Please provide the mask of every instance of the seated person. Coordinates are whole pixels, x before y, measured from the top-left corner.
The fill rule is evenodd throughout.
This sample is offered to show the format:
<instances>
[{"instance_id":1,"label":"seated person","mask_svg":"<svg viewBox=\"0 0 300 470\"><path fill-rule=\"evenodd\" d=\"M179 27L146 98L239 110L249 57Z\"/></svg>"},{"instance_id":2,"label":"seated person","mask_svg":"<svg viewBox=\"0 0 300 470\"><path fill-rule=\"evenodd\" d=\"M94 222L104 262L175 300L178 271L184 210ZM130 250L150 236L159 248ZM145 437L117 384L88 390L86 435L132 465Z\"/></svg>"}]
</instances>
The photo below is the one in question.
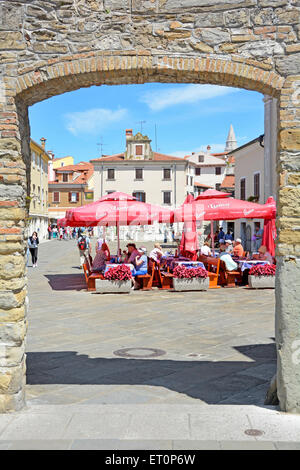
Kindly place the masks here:
<instances>
[{"instance_id":1,"label":"seated person","mask_svg":"<svg viewBox=\"0 0 300 470\"><path fill-rule=\"evenodd\" d=\"M226 252L231 254L232 252L233 254L233 245L231 240L230 239L226 239L228 240L225 240L225 245L226 249L225 250Z\"/></svg>"},{"instance_id":2,"label":"seated person","mask_svg":"<svg viewBox=\"0 0 300 470\"><path fill-rule=\"evenodd\" d=\"M258 259L263 260L269 261L272 265L273 263L273 258L271 254L267 251L267 247L265 245L261 245L258 251L259 253Z\"/></svg>"},{"instance_id":3,"label":"seated person","mask_svg":"<svg viewBox=\"0 0 300 470\"><path fill-rule=\"evenodd\" d=\"M97 249L96 255L93 262L92 266L92 270L93 272L98 271L102 271L105 269L107 260L108 261L110 261L110 253L108 245L104 242L103 242L101 246L101 249Z\"/></svg>"},{"instance_id":4,"label":"seated person","mask_svg":"<svg viewBox=\"0 0 300 470\"><path fill-rule=\"evenodd\" d=\"M201 255L210 256L211 256L212 253L210 248L210 244L207 240L201 248L200 251Z\"/></svg>"},{"instance_id":5,"label":"seated person","mask_svg":"<svg viewBox=\"0 0 300 470\"><path fill-rule=\"evenodd\" d=\"M139 255L139 251L137 249L135 244L133 243L128 243L127 245L128 251L127 255L125 257L124 261L125 263L134 264L134 261L137 255Z\"/></svg>"},{"instance_id":6,"label":"seated person","mask_svg":"<svg viewBox=\"0 0 300 470\"><path fill-rule=\"evenodd\" d=\"M154 249L150 251L149 256L150 259L155 261L159 263L162 256L163 256L163 252L161 247L159 243L155 243L154 248Z\"/></svg>"},{"instance_id":7,"label":"seated person","mask_svg":"<svg viewBox=\"0 0 300 470\"><path fill-rule=\"evenodd\" d=\"M226 270L231 271L237 270L238 266L232 258L230 254L225 251L226 250L225 245L221 245L223 246L220 246L220 251L219 258L223 261L224 261L226 268Z\"/></svg>"},{"instance_id":8,"label":"seated person","mask_svg":"<svg viewBox=\"0 0 300 470\"><path fill-rule=\"evenodd\" d=\"M147 274L148 266L148 261L146 253L147 253L147 249L144 247L139 248L139 249L134 261L133 262L135 268L135 272L133 273L133 277L135 277L141 275ZM135 280L134 284L134 288L137 289L139 286L137 281Z\"/></svg>"},{"instance_id":9,"label":"seated person","mask_svg":"<svg viewBox=\"0 0 300 470\"><path fill-rule=\"evenodd\" d=\"M244 253L244 251L243 247L241 243L241 239L239 238L237 238L233 249L233 255L239 257L243 257Z\"/></svg>"}]
</instances>

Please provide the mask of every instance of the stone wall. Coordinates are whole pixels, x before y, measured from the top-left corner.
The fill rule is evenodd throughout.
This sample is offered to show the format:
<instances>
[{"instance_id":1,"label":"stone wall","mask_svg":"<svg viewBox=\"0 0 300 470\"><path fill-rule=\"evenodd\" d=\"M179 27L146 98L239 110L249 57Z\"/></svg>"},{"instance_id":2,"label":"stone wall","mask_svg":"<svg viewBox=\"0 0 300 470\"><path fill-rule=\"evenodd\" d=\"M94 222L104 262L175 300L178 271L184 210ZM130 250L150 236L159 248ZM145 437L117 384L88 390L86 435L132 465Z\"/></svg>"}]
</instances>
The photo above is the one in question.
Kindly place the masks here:
<instances>
[{"instance_id":1,"label":"stone wall","mask_svg":"<svg viewBox=\"0 0 300 470\"><path fill-rule=\"evenodd\" d=\"M277 275L276 304L276 337L278 352L278 390L281 410L300 412L300 366L291 354L300 337L299 323L300 317L299 296L292 288L300 277L300 268L296 258L300 256L300 211L299 207L300 183L300 138L299 121L300 99L300 6L297 0L44 0L1 0L0 6L0 267L0 413L18 409L24 404L24 388L25 366L24 345L26 329L26 282L24 260L24 221L26 213L26 196L29 185L29 129L27 107L48 97L86 86L108 84L159 82L209 83L241 87L278 98L278 212L277 223L278 235L277 256L279 267Z\"/></svg>"}]
</instances>

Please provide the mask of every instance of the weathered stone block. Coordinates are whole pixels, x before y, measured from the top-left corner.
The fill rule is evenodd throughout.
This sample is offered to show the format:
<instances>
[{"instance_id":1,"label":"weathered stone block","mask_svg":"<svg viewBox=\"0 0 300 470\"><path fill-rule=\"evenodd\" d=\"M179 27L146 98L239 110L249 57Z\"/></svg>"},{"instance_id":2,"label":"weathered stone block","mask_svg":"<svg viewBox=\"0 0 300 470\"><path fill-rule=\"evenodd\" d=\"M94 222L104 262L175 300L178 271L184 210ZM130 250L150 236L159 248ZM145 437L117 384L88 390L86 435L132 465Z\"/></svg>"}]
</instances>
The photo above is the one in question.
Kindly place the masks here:
<instances>
[{"instance_id":1,"label":"weathered stone block","mask_svg":"<svg viewBox=\"0 0 300 470\"><path fill-rule=\"evenodd\" d=\"M275 276L258 276L248 275L248 282L249 288L255 289L268 288L275 288Z\"/></svg>"},{"instance_id":2,"label":"weathered stone block","mask_svg":"<svg viewBox=\"0 0 300 470\"><path fill-rule=\"evenodd\" d=\"M13 346L0 344L0 367L10 367L19 366L23 360L24 359L25 349L25 345L24 343L19 346Z\"/></svg>"},{"instance_id":3,"label":"weathered stone block","mask_svg":"<svg viewBox=\"0 0 300 470\"><path fill-rule=\"evenodd\" d=\"M27 329L27 320L23 319L23 320L17 322L9 323L0 323L0 345L2 344L16 346L20 346L24 341Z\"/></svg>"},{"instance_id":4,"label":"weathered stone block","mask_svg":"<svg viewBox=\"0 0 300 470\"><path fill-rule=\"evenodd\" d=\"M276 333L277 355L277 391L280 404L280 409L287 412L296 413L300 413L300 365L299 332L300 292L300 259L293 257L277 257L275 294L276 300L276 311L281 313L276 315L275 327Z\"/></svg>"},{"instance_id":5,"label":"weathered stone block","mask_svg":"<svg viewBox=\"0 0 300 470\"><path fill-rule=\"evenodd\" d=\"M23 389L18 392L19 393L13 394L1 394L0 397L0 413L7 413L21 410L24 407L25 403L25 397L24 386Z\"/></svg>"},{"instance_id":6,"label":"weathered stone block","mask_svg":"<svg viewBox=\"0 0 300 470\"><path fill-rule=\"evenodd\" d=\"M131 291L131 280L125 281L116 281L106 280L96 279L95 283L96 287L96 292L101 293L130 293Z\"/></svg>"},{"instance_id":7,"label":"weathered stone block","mask_svg":"<svg viewBox=\"0 0 300 470\"><path fill-rule=\"evenodd\" d=\"M25 304L24 306L17 308L13 308L8 310L0 309L0 322L16 322L22 320L26 315L26 309Z\"/></svg>"},{"instance_id":8,"label":"weathered stone block","mask_svg":"<svg viewBox=\"0 0 300 470\"><path fill-rule=\"evenodd\" d=\"M24 384L25 370L26 372L25 361L18 366L6 368L0 367L0 396L5 393L8 394L14 394L19 392L22 388Z\"/></svg>"},{"instance_id":9,"label":"weathered stone block","mask_svg":"<svg viewBox=\"0 0 300 470\"><path fill-rule=\"evenodd\" d=\"M209 278L194 278L190 279L182 278L175 278L174 276L173 281L173 286L175 291L204 291L208 290L209 286Z\"/></svg>"}]
</instances>

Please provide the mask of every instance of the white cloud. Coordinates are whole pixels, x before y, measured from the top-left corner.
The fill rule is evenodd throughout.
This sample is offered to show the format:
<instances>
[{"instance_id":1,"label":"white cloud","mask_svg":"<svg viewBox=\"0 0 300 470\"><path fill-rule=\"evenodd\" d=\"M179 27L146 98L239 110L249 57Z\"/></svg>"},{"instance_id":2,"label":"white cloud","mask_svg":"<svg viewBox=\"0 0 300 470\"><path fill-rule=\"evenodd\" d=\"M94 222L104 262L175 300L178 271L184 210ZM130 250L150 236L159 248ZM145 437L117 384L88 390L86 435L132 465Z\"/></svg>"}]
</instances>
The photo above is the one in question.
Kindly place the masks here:
<instances>
[{"instance_id":1,"label":"white cloud","mask_svg":"<svg viewBox=\"0 0 300 470\"><path fill-rule=\"evenodd\" d=\"M168 107L180 104L194 103L229 94L237 91L236 88L218 86L214 85L203 85L191 84L189 85L169 88L165 90L150 92L143 95L140 100L148 105L149 108L154 111L159 111Z\"/></svg>"},{"instance_id":2,"label":"white cloud","mask_svg":"<svg viewBox=\"0 0 300 470\"><path fill-rule=\"evenodd\" d=\"M224 152L225 144L223 143L215 143L211 144L203 145L194 149L186 150L178 150L174 152L170 152L169 154L177 157L182 158L187 155L191 155L193 152L196 153L203 151L206 151L207 145L210 145L211 147L210 153L219 153Z\"/></svg>"},{"instance_id":3,"label":"white cloud","mask_svg":"<svg viewBox=\"0 0 300 470\"><path fill-rule=\"evenodd\" d=\"M94 108L82 112L78 112L68 113L64 115L66 122L66 127L72 134L76 135L84 133L89 134L96 134L100 132L105 128L113 123L119 122L127 116L127 110L123 109L113 110L101 108Z\"/></svg>"}]
</instances>

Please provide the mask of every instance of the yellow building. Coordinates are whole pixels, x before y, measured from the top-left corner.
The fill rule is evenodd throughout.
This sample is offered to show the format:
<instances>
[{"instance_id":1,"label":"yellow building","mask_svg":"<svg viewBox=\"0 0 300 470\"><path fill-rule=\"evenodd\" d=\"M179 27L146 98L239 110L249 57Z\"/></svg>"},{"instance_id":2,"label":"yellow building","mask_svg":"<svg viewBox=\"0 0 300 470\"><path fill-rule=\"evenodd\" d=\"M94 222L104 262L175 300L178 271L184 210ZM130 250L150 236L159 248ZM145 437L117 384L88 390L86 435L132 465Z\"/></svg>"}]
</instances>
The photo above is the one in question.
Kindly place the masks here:
<instances>
[{"instance_id":1,"label":"yellow building","mask_svg":"<svg viewBox=\"0 0 300 470\"><path fill-rule=\"evenodd\" d=\"M48 235L47 227L48 229L48 163L50 159L49 155L45 150L45 145L46 139L41 138L41 145L30 139L31 159L31 171L30 194L31 198L29 212L29 235L31 235L33 231L37 232L40 240L46 239Z\"/></svg>"},{"instance_id":2,"label":"yellow building","mask_svg":"<svg viewBox=\"0 0 300 470\"><path fill-rule=\"evenodd\" d=\"M58 158L53 158L52 160L52 164L53 170L63 166L67 166L74 165L74 158L71 156L64 156L66 157Z\"/></svg>"}]
</instances>

